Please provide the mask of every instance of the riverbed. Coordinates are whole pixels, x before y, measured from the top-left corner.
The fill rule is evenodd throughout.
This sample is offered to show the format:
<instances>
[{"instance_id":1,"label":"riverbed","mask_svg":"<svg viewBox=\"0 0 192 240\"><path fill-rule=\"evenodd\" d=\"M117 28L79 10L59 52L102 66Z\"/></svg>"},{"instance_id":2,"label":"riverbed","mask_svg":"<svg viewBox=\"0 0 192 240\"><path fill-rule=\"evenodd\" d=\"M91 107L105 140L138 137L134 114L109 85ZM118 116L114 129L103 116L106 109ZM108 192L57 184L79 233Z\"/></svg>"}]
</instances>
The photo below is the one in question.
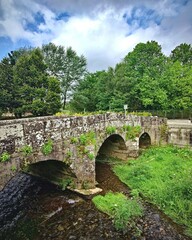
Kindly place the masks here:
<instances>
[{"instance_id":1,"label":"riverbed","mask_svg":"<svg viewBox=\"0 0 192 240\"><path fill-rule=\"evenodd\" d=\"M135 226L129 226L123 231L118 231L114 228L113 221L105 214L97 210L91 200L91 197L86 197L73 192L69 190L61 191L58 187L39 178L22 173L19 173L15 178L11 180L4 190L0 192L0 224L1 228L0 239L5 240L45 240L54 239L58 240L67 239L88 240L111 239L118 240L123 239L131 240L135 239L150 240L189 240L190 238L184 235L182 227L175 224L155 207L143 200L141 200L144 210L144 216L136 221ZM130 191L113 173L110 166L106 164L97 163L96 168L96 177L99 187L104 190L99 194L104 194L109 191L117 192L121 192L130 197Z\"/></svg>"}]
</instances>

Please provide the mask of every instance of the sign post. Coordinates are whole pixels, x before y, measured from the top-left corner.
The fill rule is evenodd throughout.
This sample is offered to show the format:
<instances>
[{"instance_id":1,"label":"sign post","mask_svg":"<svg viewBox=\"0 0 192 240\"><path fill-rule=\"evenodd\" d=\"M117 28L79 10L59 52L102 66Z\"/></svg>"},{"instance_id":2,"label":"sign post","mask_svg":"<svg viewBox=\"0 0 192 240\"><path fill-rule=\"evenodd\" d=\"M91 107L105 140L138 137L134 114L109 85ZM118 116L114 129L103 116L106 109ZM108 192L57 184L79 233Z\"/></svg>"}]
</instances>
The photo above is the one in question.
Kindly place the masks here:
<instances>
[{"instance_id":1,"label":"sign post","mask_svg":"<svg viewBox=\"0 0 192 240\"><path fill-rule=\"evenodd\" d=\"M124 105L125 116L126 118L126 112L128 108L128 105Z\"/></svg>"}]
</instances>

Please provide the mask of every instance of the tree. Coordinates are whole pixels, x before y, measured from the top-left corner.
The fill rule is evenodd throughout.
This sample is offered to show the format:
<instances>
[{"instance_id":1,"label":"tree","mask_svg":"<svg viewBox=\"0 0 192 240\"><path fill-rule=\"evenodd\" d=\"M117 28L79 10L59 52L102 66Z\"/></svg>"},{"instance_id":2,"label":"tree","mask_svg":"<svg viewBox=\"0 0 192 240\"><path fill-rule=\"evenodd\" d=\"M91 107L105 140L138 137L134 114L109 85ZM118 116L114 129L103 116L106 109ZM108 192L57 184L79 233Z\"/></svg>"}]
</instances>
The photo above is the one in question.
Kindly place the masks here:
<instances>
[{"instance_id":1,"label":"tree","mask_svg":"<svg viewBox=\"0 0 192 240\"><path fill-rule=\"evenodd\" d=\"M75 90L73 97L70 102L71 107L75 110L81 112L85 110L90 112L95 111L96 111L96 106L98 99L97 100L96 89L96 83L97 79L96 77L96 73L90 73L85 76L85 77L79 84Z\"/></svg>"},{"instance_id":2,"label":"tree","mask_svg":"<svg viewBox=\"0 0 192 240\"><path fill-rule=\"evenodd\" d=\"M115 69L115 82L116 88L114 100L121 96L122 101L119 101L120 104L124 103L129 105L129 108L133 110L146 109L159 108L163 108L164 101L166 101L166 96L163 91L162 87L160 83L161 75L164 70L166 62L166 57L162 54L161 50L161 46L155 41L144 43L139 43L134 49L134 50L126 55L122 63L118 64Z\"/></svg>"},{"instance_id":3,"label":"tree","mask_svg":"<svg viewBox=\"0 0 192 240\"><path fill-rule=\"evenodd\" d=\"M190 64L191 66L192 62L192 46L190 44L182 43L173 50L172 51L170 57L173 62L179 61L180 62L182 63L180 64Z\"/></svg>"},{"instance_id":4,"label":"tree","mask_svg":"<svg viewBox=\"0 0 192 240\"><path fill-rule=\"evenodd\" d=\"M15 95L16 107L14 110L14 112L17 117L21 117L24 113L31 112L36 116L43 115L52 114L59 110L61 104L58 104L57 109L54 107L51 112L50 106L50 102L54 104L59 102L60 96L59 97L60 92L58 89L58 84L57 80L53 80L54 79L48 78L46 71L46 66L43 61L43 57L41 53L40 49L34 49L29 53L25 54L19 57L13 69L14 71L14 81L16 93ZM53 87L53 81L56 85L56 92Z\"/></svg>"},{"instance_id":5,"label":"tree","mask_svg":"<svg viewBox=\"0 0 192 240\"><path fill-rule=\"evenodd\" d=\"M49 75L54 76L60 81L61 89L62 91L63 109L65 109L67 99L71 96L77 86L82 79L86 72L86 60L84 56L78 56L76 52L70 47L65 50L65 48L61 46L57 46L52 43L47 44L49 45L43 45L42 50L44 57L45 62L48 68L48 71Z\"/></svg>"},{"instance_id":6,"label":"tree","mask_svg":"<svg viewBox=\"0 0 192 240\"><path fill-rule=\"evenodd\" d=\"M162 77L162 81L164 81L164 89L167 93L167 104L169 109L178 109L176 110L183 109L192 109L192 67L187 65L181 65L179 60L175 62L169 61L167 64L166 69L163 74Z\"/></svg>"},{"instance_id":7,"label":"tree","mask_svg":"<svg viewBox=\"0 0 192 240\"><path fill-rule=\"evenodd\" d=\"M9 60L8 58L4 58L0 63L0 93L1 91L0 98L0 110L1 114L11 110L10 109L13 107L14 103L14 94L13 75L13 69L9 62Z\"/></svg>"}]
</instances>

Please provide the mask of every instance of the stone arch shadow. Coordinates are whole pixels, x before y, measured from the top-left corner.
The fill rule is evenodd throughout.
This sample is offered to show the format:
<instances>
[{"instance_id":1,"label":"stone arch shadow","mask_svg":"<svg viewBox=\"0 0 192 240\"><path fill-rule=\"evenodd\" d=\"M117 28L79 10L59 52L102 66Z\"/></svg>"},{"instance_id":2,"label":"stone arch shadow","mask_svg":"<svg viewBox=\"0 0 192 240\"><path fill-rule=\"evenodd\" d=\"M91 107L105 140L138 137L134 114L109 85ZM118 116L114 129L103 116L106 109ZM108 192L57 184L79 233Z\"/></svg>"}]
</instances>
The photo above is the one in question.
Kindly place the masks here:
<instances>
[{"instance_id":1,"label":"stone arch shadow","mask_svg":"<svg viewBox=\"0 0 192 240\"><path fill-rule=\"evenodd\" d=\"M139 149L143 149L147 148L151 146L151 139L150 135L146 132L144 132L140 135L139 140Z\"/></svg>"},{"instance_id":2,"label":"stone arch shadow","mask_svg":"<svg viewBox=\"0 0 192 240\"><path fill-rule=\"evenodd\" d=\"M43 179L53 183L57 184L57 185L65 181L69 183L73 181L74 182L78 181L77 180L77 177L73 170L71 169L69 165L59 160L53 159L46 159L33 163L30 164L29 163L27 172L32 175L37 176Z\"/></svg>"},{"instance_id":3,"label":"stone arch shadow","mask_svg":"<svg viewBox=\"0 0 192 240\"><path fill-rule=\"evenodd\" d=\"M101 159L105 157L111 157L118 158L124 160L128 159L127 158L127 147L124 138L118 134L113 134L109 136L102 142L102 143L97 153L96 160L97 162L97 159Z\"/></svg>"},{"instance_id":4,"label":"stone arch shadow","mask_svg":"<svg viewBox=\"0 0 192 240\"><path fill-rule=\"evenodd\" d=\"M189 134L189 145L192 146L192 130Z\"/></svg>"}]
</instances>

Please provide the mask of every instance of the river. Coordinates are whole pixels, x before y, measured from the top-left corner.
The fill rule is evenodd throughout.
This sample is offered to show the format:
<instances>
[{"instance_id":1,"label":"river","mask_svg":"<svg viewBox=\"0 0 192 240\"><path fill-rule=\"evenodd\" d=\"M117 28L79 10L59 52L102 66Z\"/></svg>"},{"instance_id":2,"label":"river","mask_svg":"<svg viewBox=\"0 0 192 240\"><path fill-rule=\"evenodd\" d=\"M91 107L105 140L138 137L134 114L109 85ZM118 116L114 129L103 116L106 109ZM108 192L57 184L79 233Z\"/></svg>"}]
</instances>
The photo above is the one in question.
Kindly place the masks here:
<instances>
[{"instance_id":1,"label":"river","mask_svg":"<svg viewBox=\"0 0 192 240\"><path fill-rule=\"evenodd\" d=\"M112 239L117 240L123 239L132 240L136 239L147 240L190 240L183 233L182 228L176 225L156 208L150 204L142 201L144 209L144 216L136 221L136 231L130 227L123 231L125 232L115 230L112 220L105 214L98 211L93 204L90 197L82 196L68 190L62 191L56 186L41 179L24 173L20 173L10 181L4 190L0 192L0 239L5 240L47 240L51 239L60 240L68 239L75 240L87 240ZM106 164L97 163L96 168L96 177L99 187L103 189L102 195L109 191L121 192L129 197L129 190L113 173L110 166Z\"/></svg>"}]
</instances>

